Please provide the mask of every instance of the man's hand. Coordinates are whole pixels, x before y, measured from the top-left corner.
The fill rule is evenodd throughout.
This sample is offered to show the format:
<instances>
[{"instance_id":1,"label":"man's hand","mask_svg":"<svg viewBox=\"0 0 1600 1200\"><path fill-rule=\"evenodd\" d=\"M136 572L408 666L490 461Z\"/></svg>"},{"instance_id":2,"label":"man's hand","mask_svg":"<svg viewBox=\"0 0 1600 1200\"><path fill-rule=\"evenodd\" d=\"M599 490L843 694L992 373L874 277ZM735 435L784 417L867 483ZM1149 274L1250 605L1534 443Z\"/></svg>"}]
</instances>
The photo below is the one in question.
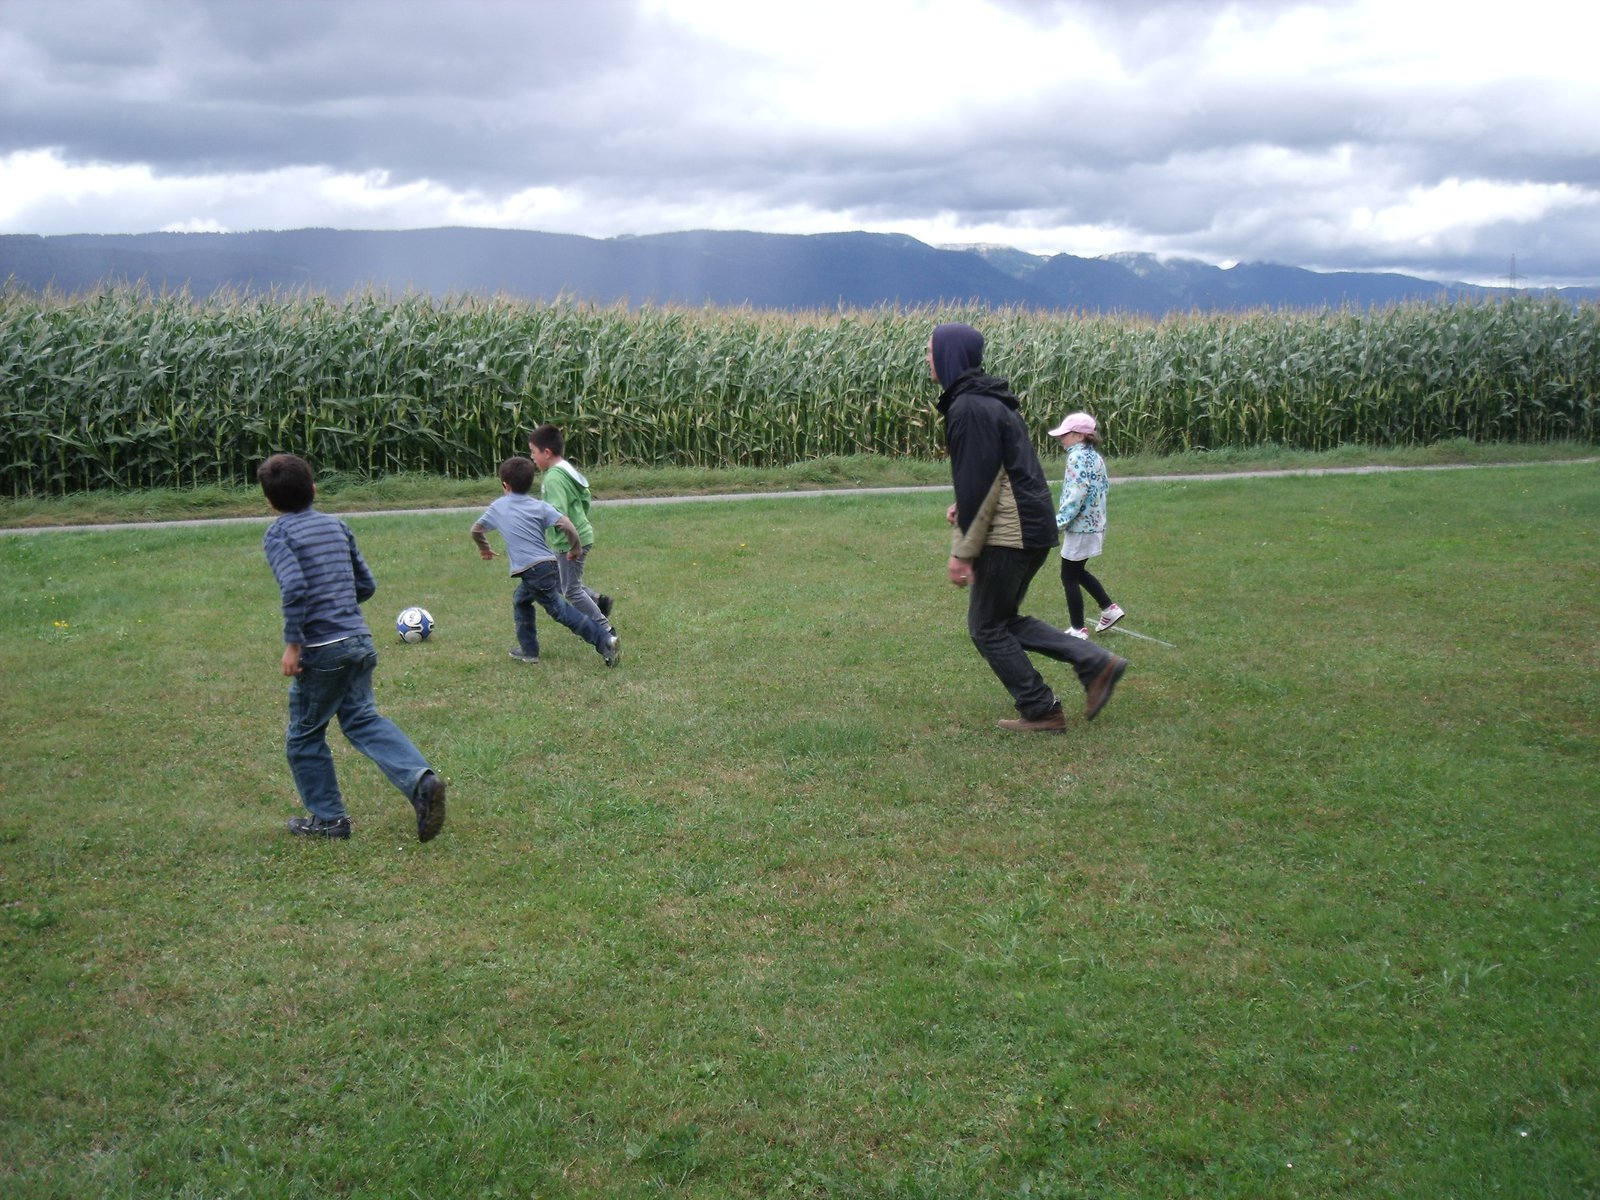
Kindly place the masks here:
<instances>
[{"instance_id":1,"label":"man's hand","mask_svg":"<svg viewBox=\"0 0 1600 1200\"><path fill-rule=\"evenodd\" d=\"M480 558L486 561L491 560L497 556L495 551L489 545L479 545Z\"/></svg>"},{"instance_id":2,"label":"man's hand","mask_svg":"<svg viewBox=\"0 0 1600 1200\"><path fill-rule=\"evenodd\" d=\"M965 588L973 582L974 575L971 562L953 556L948 559L947 569L950 581L955 586Z\"/></svg>"},{"instance_id":3,"label":"man's hand","mask_svg":"<svg viewBox=\"0 0 1600 1200\"><path fill-rule=\"evenodd\" d=\"M301 646L297 644L286 644L281 661L282 672L284 676L293 677L301 673L300 660Z\"/></svg>"},{"instance_id":4,"label":"man's hand","mask_svg":"<svg viewBox=\"0 0 1600 1200\"><path fill-rule=\"evenodd\" d=\"M953 526L956 524L957 516L957 504L951 503L948 508L947 513L947 523Z\"/></svg>"}]
</instances>

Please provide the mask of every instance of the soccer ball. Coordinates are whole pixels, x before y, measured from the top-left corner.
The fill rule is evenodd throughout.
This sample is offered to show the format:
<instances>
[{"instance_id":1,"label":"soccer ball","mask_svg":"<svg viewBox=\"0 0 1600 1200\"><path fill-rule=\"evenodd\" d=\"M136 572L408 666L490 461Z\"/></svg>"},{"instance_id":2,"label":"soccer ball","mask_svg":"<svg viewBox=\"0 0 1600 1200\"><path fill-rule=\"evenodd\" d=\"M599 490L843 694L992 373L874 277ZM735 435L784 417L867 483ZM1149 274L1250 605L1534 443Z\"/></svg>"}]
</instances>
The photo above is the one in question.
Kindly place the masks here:
<instances>
[{"instance_id":1,"label":"soccer ball","mask_svg":"<svg viewBox=\"0 0 1600 1200\"><path fill-rule=\"evenodd\" d=\"M399 639L403 642L414 643L425 641L432 633L434 626L433 618L426 609L413 605L401 611L396 620L396 628Z\"/></svg>"}]
</instances>

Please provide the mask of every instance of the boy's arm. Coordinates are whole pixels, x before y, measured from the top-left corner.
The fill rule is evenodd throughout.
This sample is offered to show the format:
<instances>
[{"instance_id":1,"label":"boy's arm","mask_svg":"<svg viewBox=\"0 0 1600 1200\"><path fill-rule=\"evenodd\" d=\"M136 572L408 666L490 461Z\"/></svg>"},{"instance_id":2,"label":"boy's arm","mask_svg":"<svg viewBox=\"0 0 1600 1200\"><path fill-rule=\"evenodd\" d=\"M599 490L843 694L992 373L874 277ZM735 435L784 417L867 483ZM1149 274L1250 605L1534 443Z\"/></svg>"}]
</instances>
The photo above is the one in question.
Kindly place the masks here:
<instances>
[{"instance_id":1,"label":"boy's arm","mask_svg":"<svg viewBox=\"0 0 1600 1200\"><path fill-rule=\"evenodd\" d=\"M541 498L562 514L567 514L571 503L571 481L564 471L553 466L544 472L541 487Z\"/></svg>"},{"instance_id":2,"label":"boy's arm","mask_svg":"<svg viewBox=\"0 0 1600 1200\"><path fill-rule=\"evenodd\" d=\"M554 524L566 537L568 544L568 549L564 552L569 559L576 559L581 553L578 533L574 524L565 514L559 514Z\"/></svg>"},{"instance_id":3,"label":"boy's arm","mask_svg":"<svg viewBox=\"0 0 1600 1200\"><path fill-rule=\"evenodd\" d=\"M471 526L471 536L479 551L480 557L487 561L497 556L486 536L486 528L481 520Z\"/></svg>"},{"instance_id":4,"label":"boy's arm","mask_svg":"<svg viewBox=\"0 0 1600 1200\"><path fill-rule=\"evenodd\" d=\"M364 603L374 595L377 589L375 578L360 552L352 532L346 527L345 531L350 550L357 603Z\"/></svg>"},{"instance_id":5,"label":"boy's arm","mask_svg":"<svg viewBox=\"0 0 1600 1200\"><path fill-rule=\"evenodd\" d=\"M564 518L570 510L574 497L574 490L570 478L564 470L553 467L544 473L544 479L541 489L541 497ZM569 541L566 548L552 547L559 553L571 554L578 546L578 540L574 526L570 530L557 524Z\"/></svg>"},{"instance_id":6,"label":"boy's arm","mask_svg":"<svg viewBox=\"0 0 1600 1200\"><path fill-rule=\"evenodd\" d=\"M280 589L283 624L283 638L285 645L299 645L303 640L303 630L306 611L305 578L298 560L293 551L275 527L270 528L263 544L269 564Z\"/></svg>"}]
</instances>

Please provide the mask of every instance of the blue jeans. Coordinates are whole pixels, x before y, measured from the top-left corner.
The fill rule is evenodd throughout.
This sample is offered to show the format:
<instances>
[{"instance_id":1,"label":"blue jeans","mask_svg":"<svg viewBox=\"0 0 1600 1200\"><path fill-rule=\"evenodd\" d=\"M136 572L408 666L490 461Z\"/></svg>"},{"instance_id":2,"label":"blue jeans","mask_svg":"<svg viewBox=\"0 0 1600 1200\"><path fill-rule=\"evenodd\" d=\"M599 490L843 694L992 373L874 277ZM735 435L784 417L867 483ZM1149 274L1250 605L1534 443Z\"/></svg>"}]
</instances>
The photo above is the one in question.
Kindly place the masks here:
<instances>
[{"instance_id":1,"label":"blue jeans","mask_svg":"<svg viewBox=\"0 0 1600 1200\"><path fill-rule=\"evenodd\" d=\"M430 767L404 733L376 710L372 686L377 657L371 636L361 635L328 645L302 648L300 660L301 672L290 685L286 754L302 803L316 818L337 819L346 814L326 736L329 721L336 715L345 738L357 749L375 762L394 786L410 799Z\"/></svg>"},{"instance_id":2,"label":"blue jeans","mask_svg":"<svg viewBox=\"0 0 1600 1200\"><path fill-rule=\"evenodd\" d=\"M525 654L536 657L539 653L535 606L543 607L551 616L598 650L612 636L604 626L575 609L562 595L560 575L556 561L552 559L535 563L522 573L512 601L515 628L520 649Z\"/></svg>"},{"instance_id":3,"label":"blue jeans","mask_svg":"<svg viewBox=\"0 0 1600 1200\"><path fill-rule=\"evenodd\" d=\"M1113 656L1095 643L1072 637L1044 621L1018 613L1032 579L1050 553L1050 547L1023 550L987 546L973 563L974 578L969 590L968 631L974 645L1012 697L1020 716L1035 720L1052 711L1058 699L1027 656L1032 651L1071 665L1085 689Z\"/></svg>"}]
</instances>

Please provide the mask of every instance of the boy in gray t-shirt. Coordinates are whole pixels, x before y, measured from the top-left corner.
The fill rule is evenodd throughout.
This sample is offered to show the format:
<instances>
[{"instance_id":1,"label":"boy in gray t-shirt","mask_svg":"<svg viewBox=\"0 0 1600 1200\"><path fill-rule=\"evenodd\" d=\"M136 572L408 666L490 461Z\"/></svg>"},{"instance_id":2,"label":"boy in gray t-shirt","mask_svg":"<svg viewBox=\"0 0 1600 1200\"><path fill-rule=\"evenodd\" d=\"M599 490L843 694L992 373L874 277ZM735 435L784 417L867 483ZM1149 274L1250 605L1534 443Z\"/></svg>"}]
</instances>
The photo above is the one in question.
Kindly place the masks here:
<instances>
[{"instance_id":1,"label":"boy in gray t-shirt","mask_svg":"<svg viewBox=\"0 0 1600 1200\"><path fill-rule=\"evenodd\" d=\"M512 601L514 624L519 644L510 651L511 658L524 663L538 663L539 653L535 606L543 607L548 614L596 648L609 668L620 660L620 642L610 630L568 604L562 593L556 553L549 548L545 531L558 527L568 540L569 554L580 552L579 534L570 520L548 504L529 495L536 469L531 458L513 457L503 461L498 471L504 494L492 503L472 526L471 535L484 561L497 557L487 538L487 531L496 530L503 536L511 577L520 580Z\"/></svg>"}]
</instances>

